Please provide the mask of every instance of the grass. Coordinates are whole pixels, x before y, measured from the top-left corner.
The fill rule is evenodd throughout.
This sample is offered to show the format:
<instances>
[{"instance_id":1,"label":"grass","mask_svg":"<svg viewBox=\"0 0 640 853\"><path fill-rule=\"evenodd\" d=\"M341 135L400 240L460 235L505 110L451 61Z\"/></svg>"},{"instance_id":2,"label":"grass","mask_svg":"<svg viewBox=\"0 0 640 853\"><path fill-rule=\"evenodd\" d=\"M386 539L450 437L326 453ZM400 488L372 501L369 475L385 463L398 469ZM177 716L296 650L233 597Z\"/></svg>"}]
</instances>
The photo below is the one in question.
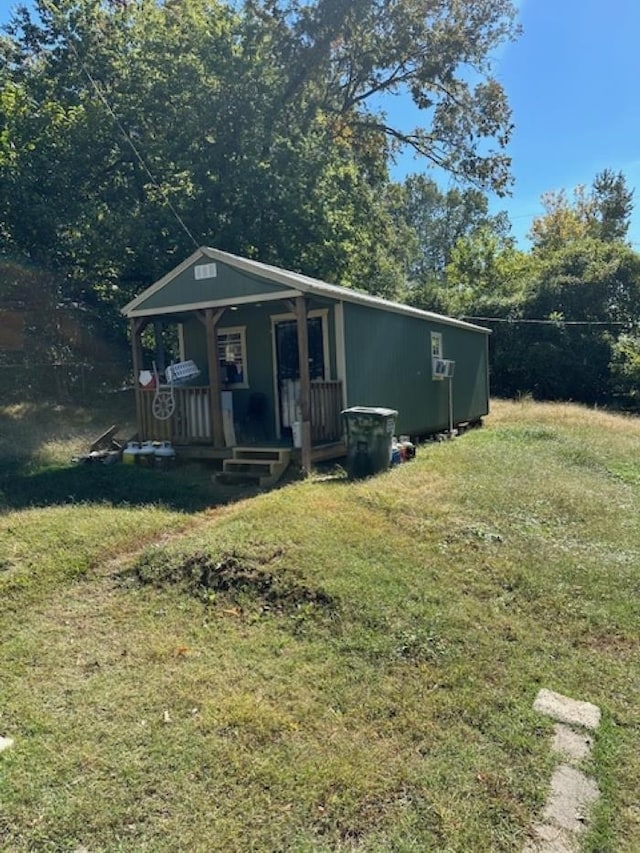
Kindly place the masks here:
<instances>
[{"instance_id":1,"label":"grass","mask_svg":"<svg viewBox=\"0 0 640 853\"><path fill-rule=\"evenodd\" d=\"M18 483L34 476L68 476L59 456L13 469L13 484L25 497L6 501L0 524L1 733L15 738L15 747L0 756L0 835L7 850L294 850L519 851L542 804L556 758L550 752L551 724L531 710L536 691L542 686L600 704L604 718L590 767L603 793L585 850L633 851L640 848L640 727L638 723L640 548L640 422L570 405L496 403L486 426L451 443L424 446L415 461L364 483L318 478L212 509L218 497L178 474L139 485L134 481L89 481L80 504L51 495L37 505L37 487ZM148 503L155 482L160 498Z\"/></svg>"}]
</instances>

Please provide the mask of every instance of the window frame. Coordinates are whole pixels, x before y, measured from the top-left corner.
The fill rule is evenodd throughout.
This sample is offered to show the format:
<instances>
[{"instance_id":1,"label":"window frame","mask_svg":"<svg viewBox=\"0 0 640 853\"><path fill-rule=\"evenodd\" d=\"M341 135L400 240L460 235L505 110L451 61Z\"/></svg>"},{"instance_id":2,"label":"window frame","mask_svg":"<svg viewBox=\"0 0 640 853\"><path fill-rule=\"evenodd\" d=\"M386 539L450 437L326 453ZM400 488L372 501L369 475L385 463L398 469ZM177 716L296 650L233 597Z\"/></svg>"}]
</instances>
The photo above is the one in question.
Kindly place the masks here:
<instances>
[{"instance_id":1,"label":"window frame","mask_svg":"<svg viewBox=\"0 0 640 853\"><path fill-rule=\"evenodd\" d=\"M432 332L430 334L430 348L431 354L432 376L433 380L441 381L445 378L436 372L435 364L437 360L443 359L443 336L442 332Z\"/></svg>"},{"instance_id":2,"label":"window frame","mask_svg":"<svg viewBox=\"0 0 640 853\"><path fill-rule=\"evenodd\" d=\"M221 338L222 336L235 335L239 335L240 349L242 360L242 382L231 382L221 381L221 385L229 390L246 389L250 387L249 383L246 342L246 326L221 327L216 328L216 355L220 369L222 372L220 353L220 347L225 345Z\"/></svg>"}]
</instances>

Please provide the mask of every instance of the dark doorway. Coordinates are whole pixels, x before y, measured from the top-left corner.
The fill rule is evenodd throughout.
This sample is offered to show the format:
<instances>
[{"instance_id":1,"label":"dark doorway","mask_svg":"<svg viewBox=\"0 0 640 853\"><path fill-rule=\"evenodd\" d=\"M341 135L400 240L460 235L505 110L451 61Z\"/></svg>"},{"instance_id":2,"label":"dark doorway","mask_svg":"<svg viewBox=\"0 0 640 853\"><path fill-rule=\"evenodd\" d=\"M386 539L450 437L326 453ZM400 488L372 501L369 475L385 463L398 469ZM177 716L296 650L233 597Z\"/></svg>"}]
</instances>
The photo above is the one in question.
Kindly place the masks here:
<instances>
[{"instance_id":1,"label":"dark doorway","mask_svg":"<svg viewBox=\"0 0 640 853\"><path fill-rule=\"evenodd\" d=\"M300 418L299 409L299 390L300 368L296 320L276 322L275 329L277 372L279 399L280 422L282 427L291 428L292 424ZM325 374L323 328L323 317L312 317L307 320L309 348L309 367L311 380L324 379Z\"/></svg>"}]
</instances>

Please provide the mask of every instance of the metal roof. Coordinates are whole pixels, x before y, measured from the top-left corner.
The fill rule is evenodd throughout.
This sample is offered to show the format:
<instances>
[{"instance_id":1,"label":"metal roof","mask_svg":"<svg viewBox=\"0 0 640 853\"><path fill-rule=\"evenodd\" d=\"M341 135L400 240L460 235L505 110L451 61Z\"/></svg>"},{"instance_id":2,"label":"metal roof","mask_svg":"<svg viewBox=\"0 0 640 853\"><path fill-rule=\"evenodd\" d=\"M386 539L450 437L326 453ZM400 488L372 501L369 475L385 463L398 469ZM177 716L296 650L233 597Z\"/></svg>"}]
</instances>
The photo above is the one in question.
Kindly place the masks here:
<instances>
[{"instance_id":1,"label":"metal roof","mask_svg":"<svg viewBox=\"0 0 640 853\"><path fill-rule=\"evenodd\" d=\"M402 314L483 333L490 334L490 329L433 312L427 311L384 299L358 290L328 283L305 275L208 247L201 247L195 253L125 306L121 312L126 316L144 316L147 312L138 309L146 299L166 285L198 259L204 256L254 276L292 288L294 292L311 294L335 300L365 305L370 307ZM154 312L151 308L147 314L152 317Z\"/></svg>"}]
</instances>

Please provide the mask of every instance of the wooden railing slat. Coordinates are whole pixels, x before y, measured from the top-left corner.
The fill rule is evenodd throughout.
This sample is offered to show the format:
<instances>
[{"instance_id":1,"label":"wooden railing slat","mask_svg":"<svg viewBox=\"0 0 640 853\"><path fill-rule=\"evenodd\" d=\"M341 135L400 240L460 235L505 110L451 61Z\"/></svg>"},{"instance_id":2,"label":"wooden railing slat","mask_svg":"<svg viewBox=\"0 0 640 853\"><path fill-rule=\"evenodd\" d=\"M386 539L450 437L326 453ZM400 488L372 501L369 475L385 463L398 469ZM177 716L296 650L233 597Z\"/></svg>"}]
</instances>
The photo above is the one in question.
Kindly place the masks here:
<instances>
[{"instance_id":1,"label":"wooden railing slat","mask_svg":"<svg viewBox=\"0 0 640 853\"><path fill-rule=\"evenodd\" d=\"M317 442L324 441L335 441L341 438L341 427L340 414L342 407L342 383L338 381L312 381L311 389L312 439Z\"/></svg>"}]
</instances>

